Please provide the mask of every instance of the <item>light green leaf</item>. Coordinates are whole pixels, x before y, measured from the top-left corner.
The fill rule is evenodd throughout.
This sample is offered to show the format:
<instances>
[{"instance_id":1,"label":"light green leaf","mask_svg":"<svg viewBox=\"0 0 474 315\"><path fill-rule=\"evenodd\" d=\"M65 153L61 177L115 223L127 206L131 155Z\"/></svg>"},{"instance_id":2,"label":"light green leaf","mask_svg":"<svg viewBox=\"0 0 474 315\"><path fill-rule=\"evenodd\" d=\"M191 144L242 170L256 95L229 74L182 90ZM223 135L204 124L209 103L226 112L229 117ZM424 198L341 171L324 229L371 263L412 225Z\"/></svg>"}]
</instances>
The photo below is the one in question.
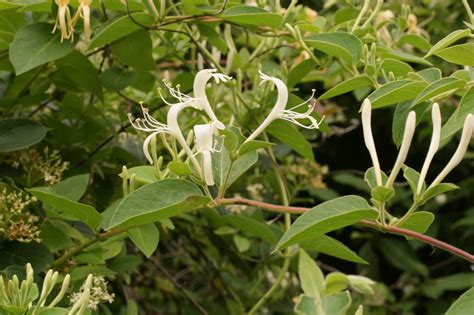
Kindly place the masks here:
<instances>
[{"instance_id":1,"label":"light green leaf","mask_svg":"<svg viewBox=\"0 0 474 315\"><path fill-rule=\"evenodd\" d=\"M371 167L365 172L364 176L364 180L367 184L371 190L378 186L376 179L375 172L373 167ZM382 185L385 184L388 178L386 174L382 171L381 170L382 178Z\"/></svg>"},{"instance_id":2,"label":"light green leaf","mask_svg":"<svg viewBox=\"0 0 474 315\"><path fill-rule=\"evenodd\" d=\"M78 201L84 194L87 188L89 181L89 174L81 174L83 175L78 175L67 178L58 183L51 187L51 191L58 195L62 196L73 201Z\"/></svg>"},{"instance_id":3,"label":"light green leaf","mask_svg":"<svg viewBox=\"0 0 474 315\"><path fill-rule=\"evenodd\" d=\"M474 43L465 43L467 44L462 44L445 48L434 53L437 56L449 62L465 66L469 66L474 67L474 59L472 53L474 50Z\"/></svg>"},{"instance_id":4,"label":"light green leaf","mask_svg":"<svg viewBox=\"0 0 474 315\"><path fill-rule=\"evenodd\" d=\"M429 102L423 102L413 106L411 101L406 101L398 104L395 109L392 122L392 135L393 141L397 146L400 146L402 140L406 122L408 116L410 111L415 111L416 115L416 125L422 120L423 115L426 111L432 104Z\"/></svg>"},{"instance_id":5,"label":"light green leaf","mask_svg":"<svg viewBox=\"0 0 474 315\"><path fill-rule=\"evenodd\" d=\"M421 64L431 66L432 64L426 60L422 58L405 52L392 50L386 47L377 47L377 53L384 59L388 58L391 59L408 62Z\"/></svg>"},{"instance_id":6,"label":"light green leaf","mask_svg":"<svg viewBox=\"0 0 474 315\"><path fill-rule=\"evenodd\" d=\"M100 81L105 88L110 91L118 91L123 89L133 84L138 78L138 74L136 71L132 70L114 67L115 68L110 68L104 71L100 76Z\"/></svg>"},{"instance_id":7,"label":"light green leaf","mask_svg":"<svg viewBox=\"0 0 474 315\"><path fill-rule=\"evenodd\" d=\"M430 188L425 192L424 192L420 201L421 205L430 199L435 197L440 194L459 188L457 185L450 183L442 183Z\"/></svg>"},{"instance_id":8,"label":"light green leaf","mask_svg":"<svg viewBox=\"0 0 474 315\"><path fill-rule=\"evenodd\" d=\"M240 155L243 155L249 152L255 151L259 149L271 147L271 146L275 144L272 143L263 141L256 140L252 140L247 142L246 142L240 147L239 152Z\"/></svg>"},{"instance_id":9,"label":"light green leaf","mask_svg":"<svg viewBox=\"0 0 474 315\"><path fill-rule=\"evenodd\" d=\"M269 12L261 8L252 6L234 6L226 10L222 15L218 16L226 21L245 25L268 26L274 28L278 27L282 23L283 19L282 15L274 13Z\"/></svg>"},{"instance_id":10,"label":"light green leaf","mask_svg":"<svg viewBox=\"0 0 474 315\"><path fill-rule=\"evenodd\" d=\"M428 82L428 83L432 83L442 78L442 73L440 69L433 67L425 69L424 69L415 73L411 73L407 75L413 74L414 75L418 75L422 79Z\"/></svg>"},{"instance_id":11,"label":"light green leaf","mask_svg":"<svg viewBox=\"0 0 474 315\"><path fill-rule=\"evenodd\" d=\"M367 201L360 197L352 195L340 197L326 202L314 207L309 211L298 217L287 232L282 237L276 247L276 251L294 244L309 240L314 237L347 226L354 224L361 220L365 219L369 220L377 217L377 211L371 208Z\"/></svg>"},{"instance_id":12,"label":"light green leaf","mask_svg":"<svg viewBox=\"0 0 474 315\"><path fill-rule=\"evenodd\" d=\"M120 14L110 19L105 23L101 27L94 35L90 43L89 48L90 49L96 48L104 45L109 44L130 34L141 29L141 27L133 22L128 16L127 14ZM142 12L136 12L131 14L134 19L135 20L143 25L149 26L154 22L154 18L149 14Z\"/></svg>"},{"instance_id":13,"label":"light green leaf","mask_svg":"<svg viewBox=\"0 0 474 315\"><path fill-rule=\"evenodd\" d=\"M177 175L188 176L192 174L192 172L188 164L178 161L171 161L167 166L169 169L170 170Z\"/></svg>"},{"instance_id":14,"label":"light green leaf","mask_svg":"<svg viewBox=\"0 0 474 315\"><path fill-rule=\"evenodd\" d=\"M447 47L451 44L462 38L470 36L471 32L468 28L463 30L457 30L451 33L442 39L431 48L424 58L426 58Z\"/></svg>"},{"instance_id":15,"label":"light green leaf","mask_svg":"<svg viewBox=\"0 0 474 315\"><path fill-rule=\"evenodd\" d=\"M407 181L414 195L415 193L416 195L417 189L420 173L415 170L405 165L402 166L403 170L403 175L404 177ZM423 184L423 187L425 187L425 184Z\"/></svg>"},{"instance_id":16,"label":"light green leaf","mask_svg":"<svg viewBox=\"0 0 474 315\"><path fill-rule=\"evenodd\" d=\"M414 213L408 217L406 221L401 224L400 227L406 229L414 231L420 233L425 233L428 229L434 220L434 216L432 213L424 211L420 211Z\"/></svg>"},{"instance_id":17,"label":"light green leaf","mask_svg":"<svg viewBox=\"0 0 474 315\"><path fill-rule=\"evenodd\" d=\"M346 275L340 272L333 272L329 274L328 274L326 278L326 285L324 293L324 295L329 295L345 290L349 285L349 281Z\"/></svg>"},{"instance_id":18,"label":"light green leaf","mask_svg":"<svg viewBox=\"0 0 474 315\"><path fill-rule=\"evenodd\" d=\"M413 105L429 100L432 102L436 101L440 96L444 97L455 92L457 90L464 87L466 83L466 81L450 77L446 77L436 81L428 85L418 96L413 102Z\"/></svg>"},{"instance_id":19,"label":"light green leaf","mask_svg":"<svg viewBox=\"0 0 474 315\"><path fill-rule=\"evenodd\" d=\"M402 47L404 45L410 45L424 51L426 51L430 50L431 46L427 39L417 34L404 34L397 40L396 44L398 47Z\"/></svg>"},{"instance_id":20,"label":"light green leaf","mask_svg":"<svg viewBox=\"0 0 474 315\"><path fill-rule=\"evenodd\" d=\"M223 217L223 221L228 224L233 226L236 228L249 234L249 235L258 237L272 245L276 244L278 240L274 232L270 228L269 226L250 217L242 215L227 215Z\"/></svg>"},{"instance_id":21,"label":"light green leaf","mask_svg":"<svg viewBox=\"0 0 474 315\"><path fill-rule=\"evenodd\" d=\"M325 315L318 312L315 306L317 302L314 296L312 296L305 294L301 294L298 298L298 300L294 307L294 310L295 314L300 315Z\"/></svg>"},{"instance_id":22,"label":"light green leaf","mask_svg":"<svg viewBox=\"0 0 474 315\"><path fill-rule=\"evenodd\" d=\"M231 185L234 182L253 165L258 161L258 155L256 151L252 151L242 155L232 163L232 168L231 165L231 160L228 152L226 147L224 146L220 152L216 152L212 154L212 164L214 180L217 186L221 187L224 184L226 175L231 166L231 170L227 182L227 187Z\"/></svg>"},{"instance_id":23,"label":"light green leaf","mask_svg":"<svg viewBox=\"0 0 474 315\"><path fill-rule=\"evenodd\" d=\"M393 59L384 59L381 64L380 66L387 74L391 72L397 77L403 77L407 75L408 73L413 71L413 69L408 63L401 61Z\"/></svg>"},{"instance_id":24,"label":"light green leaf","mask_svg":"<svg viewBox=\"0 0 474 315\"><path fill-rule=\"evenodd\" d=\"M322 272L313 259L302 249L300 249L299 254L298 273L302 289L305 294L312 296L321 296L325 288L324 276Z\"/></svg>"},{"instance_id":25,"label":"light green leaf","mask_svg":"<svg viewBox=\"0 0 474 315\"><path fill-rule=\"evenodd\" d=\"M58 194L50 187L34 187L36 188L27 189L27 191L35 196L44 203L49 206L53 207L53 211L59 215L64 216L72 220L78 220L88 225L90 228L95 229L99 224L102 219L102 215L92 206L76 202Z\"/></svg>"},{"instance_id":26,"label":"light green leaf","mask_svg":"<svg viewBox=\"0 0 474 315\"><path fill-rule=\"evenodd\" d=\"M19 75L48 62L56 60L65 56L72 52L74 49L74 45L68 41L60 42L60 35L58 31L54 34L51 33L52 27L50 24L44 23L33 23L25 26L16 33L12 43L11 43L9 52L10 60L15 69L16 75Z\"/></svg>"},{"instance_id":27,"label":"light green leaf","mask_svg":"<svg viewBox=\"0 0 474 315\"><path fill-rule=\"evenodd\" d=\"M384 85L376 90L371 94L369 96L373 108L379 108L398 103L407 100L413 99L429 84L421 81L401 80L397 81L390 82Z\"/></svg>"},{"instance_id":28,"label":"light green leaf","mask_svg":"<svg viewBox=\"0 0 474 315\"><path fill-rule=\"evenodd\" d=\"M0 120L0 152L6 152L13 151L29 147L41 141L46 135L48 128L45 127L34 121L24 118L8 118Z\"/></svg>"},{"instance_id":29,"label":"light green leaf","mask_svg":"<svg viewBox=\"0 0 474 315\"><path fill-rule=\"evenodd\" d=\"M317 64L316 63L313 59L307 59L303 61L302 61L292 68L288 74L287 81L287 85L289 89L290 89L300 82L303 78L316 68Z\"/></svg>"},{"instance_id":30,"label":"light green leaf","mask_svg":"<svg viewBox=\"0 0 474 315\"><path fill-rule=\"evenodd\" d=\"M314 156L313 151L311 145L300 132L297 128L290 123L282 120L275 120L267 127L266 131L271 135L290 147L296 152L309 160L314 161Z\"/></svg>"},{"instance_id":31,"label":"light green leaf","mask_svg":"<svg viewBox=\"0 0 474 315\"><path fill-rule=\"evenodd\" d=\"M245 252L250 249L250 244L251 246L250 240L238 234L234 234L233 237L233 241L239 253Z\"/></svg>"},{"instance_id":32,"label":"light green leaf","mask_svg":"<svg viewBox=\"0 0 474 315\"><path fill-rule=\"evenodd\" d=\"M372 198L376 200L381 203L385 202L389 200L395 196L395 192L393 188L388 188L384 186L377 186L372 189L371 194Z\"/></svg>"},{"instance_id":33,"label":"light green leaf","mask_svg":"<svg viewBox=\"0 0 474 315\"><path fill-rule=\"evenodd\" d=\"M306 249L315 251L345 260L362 264L368 264L368 262L363 259L345 245L339 241L333 238L326 235L318 235L300 243L300 246Z\"/></svg>"},{"instance_id":34,"label":"light green leaf","mask_svg":"<svg viewBox=\"0 0 474 315\"><path fill-rule=\"evenodd\" d=\"M363 48L362 43L359 38L351 34L343 32L335 32L331 33L317 34L304 38L305 43L310 47L312 47L327 54L341 59L349 64L356 64L361 58Z\"/></svg>"},{"instance_id":35,"label":"light green leaf","mask_svg":"<svg viewBox=\"0 0 474 315\"><path fill-rule=\"evenodd\" d=\"M451 116L442 128L441 133L441 141L440 139L442 145L446 144L449 140L456 132L462 128L464 121L468 114L474 114L474 87L471 87L464 95L460 102L458 107Z\"/></svg>"},{"instance_id":36,"label":"light green leaf","mask_svg":"<svg viewBox=\"0 0 474 315\"><path fill-rule=\"evenodd\" d=\"M150 35L147 31L141 29L122 38L112 43L111 47L113 54L125 64L141 71L155 70L155 64L152 55L152 43Z\"/></svg>"},{"instance_id":37,"label":"light green leaf","mask_svg":"<svg viewBox=\"0 0 474 315\"><path fill-rule=\"evenodd\" d=\"M154 223L150 223L142 225L129 229L127 232L128 236L141 252L148 258L154 253L158 245L159 241L159 237L160 235L158 230Z\"/></svg>"},{"instance_id":38,"label":"light green leaf","mask_svg":"<svg viewBox=\"0 0 474 315\"><path fill-rule=\"evenodd\" d=\"M152 166L139 166L128 169L128 174L130 175L135 174L135 182L141 184L149 184L155 182L156 182L160 179L156 176L156 171L154 167Z\"/></svg>"},{"instance_id":39,"label":"light green leaf","mask_svg":"<svg viewBox=\"0 0 474 315\"><path fill-rule=\"evenodd\" d=\"M347 290L343 292L323 297L322 302L324 314L339 315L346 315L352 303L351 296Z\"/></svg>"},{"instance_id":40,"label":"light green leaf","mask_svg":"<svg viewBox=\"0 0 474 315\"><path fill-rule=\"evenodd\" d=\"M188 181L177 179L165 179L142 187L134 191L121 200L115 209L110 215L110 221L108 229L118 226L127 227L150 223L194 210L205 205L210 201L208 197L205 197L196 185Z\"/></svg>"},{"instance_id":41,"label":"light green leaf","mask_svg":"<svg viewBox=\"0 0 474 315\"><path fill-rule=\"evenodd\" d=\"M328 99L360 88L365 87L373 87L373 83L372 79L368 76L364 74L351 78L333 87L320 96L318 99Z\"/></svg>"}]
</instances>

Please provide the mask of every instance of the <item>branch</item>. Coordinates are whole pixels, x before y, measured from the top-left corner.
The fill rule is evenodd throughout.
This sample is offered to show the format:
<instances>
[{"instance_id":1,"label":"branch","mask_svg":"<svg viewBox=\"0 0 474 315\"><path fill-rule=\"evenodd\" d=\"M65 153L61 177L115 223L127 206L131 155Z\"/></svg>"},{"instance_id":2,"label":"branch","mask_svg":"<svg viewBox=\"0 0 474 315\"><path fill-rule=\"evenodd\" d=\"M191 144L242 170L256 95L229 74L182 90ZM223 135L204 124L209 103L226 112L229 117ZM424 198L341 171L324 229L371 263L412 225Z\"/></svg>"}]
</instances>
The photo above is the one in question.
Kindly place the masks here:
<instances>
[{"instance_id":1,"label":"branch","mask_svg":"<svg viewBox=\"0 0 474 315\"><path fill-rule=\"evenodd\" d=\"M451 253L471 263L474 263L474 255L450 244L423 234L410 230L392 226L382 226L372 221L362 220L358 224L372 228L384 232L397 235L401 235L413 238L430 245ZM273 212L282 213L302 214L310 210L310 208L301 207L285 206L271 204L253 200L242 198L221 198L214 201L219 205L243 204L256 207Z\"/></svg>"}]
</instances>

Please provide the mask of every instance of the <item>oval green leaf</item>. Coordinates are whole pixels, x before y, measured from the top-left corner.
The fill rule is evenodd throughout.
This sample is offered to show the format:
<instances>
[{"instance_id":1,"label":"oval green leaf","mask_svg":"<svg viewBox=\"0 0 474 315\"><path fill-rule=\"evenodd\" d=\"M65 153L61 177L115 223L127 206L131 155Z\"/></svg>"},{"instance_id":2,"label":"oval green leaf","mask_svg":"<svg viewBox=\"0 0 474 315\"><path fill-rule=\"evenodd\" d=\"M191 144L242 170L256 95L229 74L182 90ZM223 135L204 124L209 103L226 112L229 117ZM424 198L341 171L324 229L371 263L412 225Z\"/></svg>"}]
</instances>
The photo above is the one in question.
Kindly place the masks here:
<instances>
[{"instance_id":1,"label":"oval green leaf","mask_svg":"<svg viewBox=\"0 0 474 315\"><path fill-rule=\"evenodd\" d=\"M364 75L357 76L349 79L333 87L320 96L318 99L326 99L334 97L363 87L371 87L374 85L372 80L368 75L362 74Z\"/></svg>"},{"instance_id":2,"label":"oval green leaf","mask_svg":"<svg viewBox=\"0 0 474 315\"><path fill-rule=\"evenodd\" d=\"M363 48L360 39L351 34L343 32L336 32L332 33L318 34L305 38L304 40L307 45L327 54L341 59L350 64L355 64L360 60Z\"/></svg>"},{"instance_id":3,"label":"oval green leaf","mask_svg":"<svg viewBox=\"0 0 474 315\"><path fill-rule=\"evenodd\" d=\"M437 97L442 96L453 93L457 90L464 87L466 83L466 81L458 79L451 77L445 77L447 78L442 78L428 85L418 96L414 101L412 105L415 105L428 100L435 101Z\"/></svg>"},{"instance_id":4,"label":"oval green leaf","mask_svg":"<svg viewBox=\"0 0 474 315\"><path fill-rule=\"evenodd\" d=\"M0 152L7 152L26 148L39 142L47 135L48 128L28 119L22 118L9 118L0 120Z\"/></svg>"},{"instance_id":5,"label":"oval green leaf","mask_svg":"<svg viewBox=\"0 0 474 315\"><path fill-rule=\"evenodd\" d=\"M239 24L248 25L264 26L268 26L274 28L278 27L282 23L283 19L282 15L274 13L269 12L261 8L252 6L234 6L227 10L221 15L219 17L227 21Z\"/></svg>"},{"instance_id":6,"label":"oval green leaf","mask_svg":"<svg viewBox=\"0 0 474 315\"><path fill-rule=\"evenodd\" d=\"M413 99L418 96L418 95L428 84L427 82L407 80L400 80L387 83L373 92L369 96L373 108L379 108L387 106L401 102L406 100Z\"/></svg>"}]
</instances>

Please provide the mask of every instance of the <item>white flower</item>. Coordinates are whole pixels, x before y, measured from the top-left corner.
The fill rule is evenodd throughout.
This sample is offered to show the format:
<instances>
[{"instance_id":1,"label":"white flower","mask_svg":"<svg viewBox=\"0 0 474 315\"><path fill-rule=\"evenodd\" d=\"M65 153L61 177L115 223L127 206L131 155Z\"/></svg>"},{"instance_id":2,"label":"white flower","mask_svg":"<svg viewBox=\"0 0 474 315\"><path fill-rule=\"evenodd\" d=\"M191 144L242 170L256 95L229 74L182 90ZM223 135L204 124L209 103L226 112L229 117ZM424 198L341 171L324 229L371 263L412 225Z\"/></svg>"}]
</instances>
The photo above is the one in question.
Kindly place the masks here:
<instances>
[{"instance_id":1,"label":"white flower","mask_svg":"<svg viewBox=\"0 0 474 315\"><path fill-rule=\"evenodd\" d=\"M212 109L207 97L206 92L206 86L209 80L214 78L217 84L219 81L226 82L232 78L220 73L216 73L217 69L205 69L198 72L195 77L193 85L193 90L195 99L198 103L200 108L204 110L215 125L216 129L225 129L225 125L218 119Z\"/></svg>"},{"instance_id":2,"label":"white flower","mask_svg":"<svg viewBox=\"0 0 474 315\"><path fill-rule=\"evenodd\" d=\"M65 39L69 39L73 33L73 30L71 26L71 16L69 8L69 0L55 0L55 2L58 7L57 15L54 27L52 32L54 33L59 25L61 33L61 43Z\"/></svg>"},{"instance_id":3,"label":"white flower","mask_svg":"<svg viewBox=\"0 0 474 315\"><path fill-rule=\"evenodd\" d=\"M371 128L371 102L367 97L362 104L362 122L364 141L367 148L371 157L377 184L378 186L382 186L382 178L380 166L378 159Z\"/></svg>"},{"instance_id":4,"label":"white flower","mask_svg":"<svg viewBox=\"0 0 474 315\"><path fill-rule=\"evenodd\" d=\"M461 138L458 146L455 152L452 157L448 163L438 176L437 176L428 189L437 185L441 183L444 178L460 163L463 157L466 152L471 138L473 133L474 127L474 117L472 114L468 114L465 120L463 127Z\"/></svg>"},{"instance_id":5,"label":"white flower","mask_svg":"<svg viewBox=\"0 0 474 315\"><path fill-rule=\"evenodd\" d=\"M275 119L284 119L301 127L309 129L318 129L320 124L311 114L313 111L313 107L309 105L307 111L303 113L296 112L295 109L305 104L306 102L298 105L288 110L285 108L288 101L288 89L284 82L277 78L266 75L260 72L260 76L262 80L262 83L269 81L273 82L277 89L278 94L276 103L267 117L257 129L247 138L245 142L253 140L271 124ZM310 119L310 125L305 125L299 122L300 119Z\"/></svg>"},{"instance_id":6,"label":"white flower","mask_svg":"<svg viewBox=\"0 0 474 315\"><path fill-rule=\"evenodd\" d=\"M421 194L422 189L425 178L432 160L438 149L439 148L441 132L441 115L438 103L434 103L432 107L432 117L433 127L432 136L428 152L421 170L417 187L417 195Z\"/></svg>"},{"instance_id":7,"label":"white flower","mask_svg":"<svg viewBox=\"0 0 474 315\"><path fill-rule=\"evenodd\" d=\"M411 143L414 133L416 125L416 113L413 111L411 111L408 116L406 121L405 126L403 137L398 156L386 184L386 187L391 187L395 180L403 164L406 159Z\"/></svg>"},{"instance_id":8,"label":"white flower","mask_svg":"<svg viewBox=\"0 0 474 315\"><path fill-rule=\"evenodd\" d=\"M213 135L214 127L213 123L205 124L195 125L194 128L195 139L197 154L201 154L202 158L202 167L205 183L210 186L214 185L214 182L212 170L212 158L211 153L216 151L214 147Z\"/></svg>"}]
</instances>

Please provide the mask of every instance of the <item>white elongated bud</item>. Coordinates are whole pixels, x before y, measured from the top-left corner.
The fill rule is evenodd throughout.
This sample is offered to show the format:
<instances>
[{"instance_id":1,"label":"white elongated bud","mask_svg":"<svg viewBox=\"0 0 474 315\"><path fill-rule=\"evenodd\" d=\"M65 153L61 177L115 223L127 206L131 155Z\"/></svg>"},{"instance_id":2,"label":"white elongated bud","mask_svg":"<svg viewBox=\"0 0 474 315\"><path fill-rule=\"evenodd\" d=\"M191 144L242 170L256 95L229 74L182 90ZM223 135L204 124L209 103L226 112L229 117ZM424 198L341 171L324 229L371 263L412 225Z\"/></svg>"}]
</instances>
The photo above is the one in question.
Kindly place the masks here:
<instances>
[{"instance_id":1,"label":"white elongated bud","mask_svg":"<svg viewBox=\"0 0 474 315\"><path fill-rule=\"evenodd\" d=\"M473 133L474 123L474 117L472 114L468 114L465 120L463 127L461 138L458 146L455 152L449 162L441 172L435 179L432 183L429 188L433 187L441 183L444 178L460 163L463 157L466 152L471 138Z\"/></svg>"},{"instance_id":2,"label":"white elongated bud","mask_svg":"<svg viewBox=\"0 0 474 315\"><path fill-rule=\"evenodd\" d=\"M439 148L441 132L441 115L438 103L434 103L432 107L432 121L433 125L432 134L430 145L423 165L420 173L419 180L417 186L417 194L420 195L423 188L423 184L433 158Z\"/></svg>"},{"instance_id":3,"label":"white elongated bud","mask_svg":"<svg viewBox=\"0 0 474 315\"><path fill-rule=\"evenodd\" d=\"M211 153L215 151L213 147L213 131L214 127L212 123L210 124L203 124L194 126L195 139L197 154L201 154L202 158L202 167L204 180L206 185L210 186L214 185L214 182L212 170L212 158Z\"/></svg>"},{"instance_id":4,"label":"white elongated bud","mask_svg":"<svg viewBox=\"0 0 474 315\"><path fill-rule=\"evenodd\" d=\"M402 166L405 161L411 144L415 129L416 125L416 113L413 111L411 111L408 116L405 124L405 128L402 141L400 148L399 153L391 173L386 183L386 187L391 187L393 184Z\"/></svg>"},{"instance_id":5,"label":"white elongated bud","mask_svg":"<svg viewBox=\"0 0 474 315\"><path fill-rule=\"evenodd\" d=\"M382 186L382 178L380 166L378 159L375 145L372 133L371 122L371 101L367 98L363 101L362 108L362 122L364 141L370 155L374 169L375 176L376 180L378 186Z\"/></svg>"}]
</instances>

